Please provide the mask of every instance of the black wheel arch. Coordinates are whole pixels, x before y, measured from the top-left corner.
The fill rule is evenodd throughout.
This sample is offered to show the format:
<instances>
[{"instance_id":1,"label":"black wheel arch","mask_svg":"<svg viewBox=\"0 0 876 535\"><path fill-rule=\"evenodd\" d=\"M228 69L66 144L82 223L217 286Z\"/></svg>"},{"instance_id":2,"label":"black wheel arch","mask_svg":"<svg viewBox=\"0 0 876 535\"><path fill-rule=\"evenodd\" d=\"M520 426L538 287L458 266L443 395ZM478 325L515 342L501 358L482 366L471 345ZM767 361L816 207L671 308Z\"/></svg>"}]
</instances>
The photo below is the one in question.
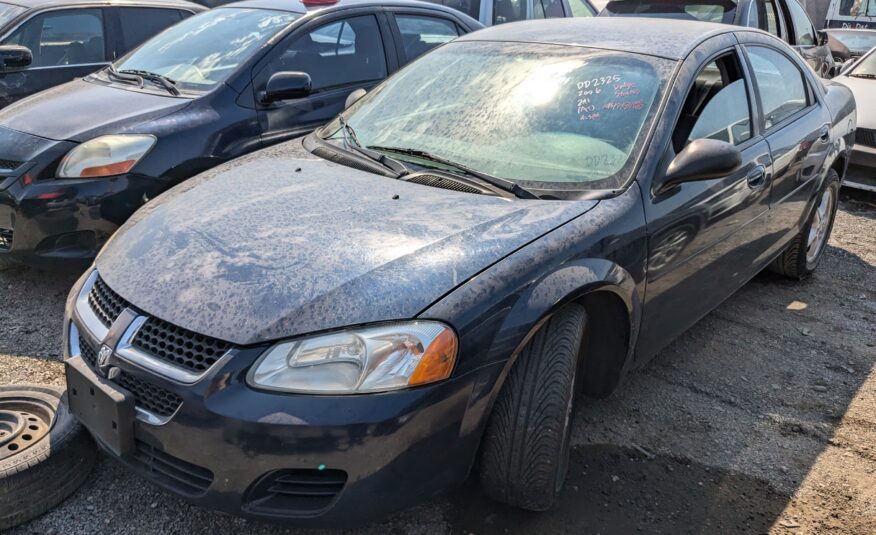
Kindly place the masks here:
<instances>
[{"instance_id":1,"label":"black wheel arch","mask_svg":"<svg viewBox=\"0 0 876 535\"><path fill-rule=\"evenodd\" d=\"M538 311L527 333L519 342L505 364L499 378L493 388L489 407L485 412L486 418L492 410L492 405L522 350L535 334L554 314L568 304L573 302L582 304L588 313L588 326L582 348L582 393L590 397L603 398L609 396L622 381L626 373L632 366L635 343L642 314L642 301L638 286L630 273L619 265L605 259L588 259L566 265L535 283L530 290L529 295L541 294L539 301L551 304ZM529 307L533 302L523 296L516 307Z\"/></svg>"}]
</instances>

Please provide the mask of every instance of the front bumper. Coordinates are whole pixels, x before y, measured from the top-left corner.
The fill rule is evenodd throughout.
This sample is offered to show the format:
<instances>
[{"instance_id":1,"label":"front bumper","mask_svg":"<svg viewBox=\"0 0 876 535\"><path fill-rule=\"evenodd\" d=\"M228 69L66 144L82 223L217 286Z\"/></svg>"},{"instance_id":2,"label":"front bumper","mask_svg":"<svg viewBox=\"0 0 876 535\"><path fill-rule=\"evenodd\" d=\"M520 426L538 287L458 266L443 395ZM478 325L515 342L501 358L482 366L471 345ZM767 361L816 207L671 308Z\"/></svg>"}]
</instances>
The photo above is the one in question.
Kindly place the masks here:
<instances>
[{"instance_id":1,"label":"front bumper","mask_svg":"<svg viewBox=\"0 0 876 535\"><path fill-rule=\"evenodd\" d=\"M876 191L876 147L871 147L860 144L856 144L853 149L847 171L843 181L843 186L870 191Z\"/></svg>"},{"instance_id":2,"label":"front bumper","mask_svg":"<svg viewBox=\"0 0 876 535\"><path fill-rule=\"evenodd\" d=\"M109 452L108 444L101 444L107 452L133 471L193 503L244 517L313 526L346 526L364 523L423 500L463 481L470 471L478 446L485 404L472 400L483 400L501 374L502 363L430 386L382 394L339 396L295 395L254 390L245 383L246 373L266 347L233 348L199 377L169 376L158 372L154 362L131 353L129 343L137 327L113 325L107 329L96 327L80 292L68 306L66 365L88 370L97 386L100 371L115 368L115 384L136 385L119 391L133 394L138 408L133 427L134 449L120 457ZM104 344L112 346L113 354L102 363L95 357ZM171 402L165 411L152 402Z\"/></svg>"},{"instance_id":3,"label":"front bumper","mask_svg":"<svg viewBox=\"0 0 876 535\"><path fill-rule=\"evenodd\" d=\"M5 258L21 263L42 267L84 267L89 264L101 247L119 226L149 198L159 193L162 187L161 181L142 176L123 175L114 177L95 179L49 179L26 181L22 178L15 179L5 190L0 191L0 232L9 237L0 246L0 259Z\"/></svg>"}]
</instances>

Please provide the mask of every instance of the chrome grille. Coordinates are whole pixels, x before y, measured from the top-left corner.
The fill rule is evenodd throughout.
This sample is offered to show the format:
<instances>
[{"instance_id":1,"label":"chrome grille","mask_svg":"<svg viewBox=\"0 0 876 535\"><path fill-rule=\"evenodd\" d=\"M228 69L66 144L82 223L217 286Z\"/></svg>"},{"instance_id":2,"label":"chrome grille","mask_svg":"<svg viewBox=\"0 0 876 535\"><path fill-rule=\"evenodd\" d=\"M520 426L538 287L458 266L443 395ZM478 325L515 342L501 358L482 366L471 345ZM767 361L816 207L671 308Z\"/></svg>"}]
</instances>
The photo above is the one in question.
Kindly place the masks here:
<instances>
[{"instance_id":1,"label":"chrome grille","mask_svg":"<svg viewBox=\"0 0 876 535\"><path fill-rule=\"evenodd\" d=\"M97 352L89 344L84 342L80 339L79 346L79 350L81 356L92 369L95 369L97 365Z\"/></svg>"},{"instance_id":2,"label":"chrome grille","mask_svg":"<svg viewBox=\"0 0 876 535\"><path fill-rule=\"evenodd\" d=\"M128 373L123 371L112 381L133 394L136 406L159 417L168 418L173 415L182 403L181 397L167 390L152 384ZM81 356L92 369L97 369L97 350L80 338L79 345L79 351Z\"/></svg>"},{"instance_id":3,"label":"chrome grille","mask_svg":"<svg viewBox=\"0 0 876 535\"><path fill-rule=\"evenodd\" d=\"M169 363L197 373L203 372L211 366L225 353L231 348L231 344L217 339L205 336L186 330L154 317L149 317L144 323L132 340L131 345L136 348Z\"/></svg>"},{"instance_id":4,"label":"chrome grille","mask_svg":"<svg viewBox=\"0 0 876 535\"><path fill-rule=\"evenodd\" d=\"M91 291L89 292L88 299L89 306L98 318L106 327L110 327L124 309L129 306L127 302L105 284L101 277L97 277Z\"/></svg>"},{"instance_id":5,"label":"chrome grille","mask_svg":"<svg viewBox=\"0 0 876 535\"><path fill-rule=\"evenodd\" d=\"M182 400L179 396L175 394L132 375L123 372L114 380L118 385L132 393L135 398L135 404L145 410L160 417L168 418L174 414L181 404Z\"/></svg>"}]
</instances>

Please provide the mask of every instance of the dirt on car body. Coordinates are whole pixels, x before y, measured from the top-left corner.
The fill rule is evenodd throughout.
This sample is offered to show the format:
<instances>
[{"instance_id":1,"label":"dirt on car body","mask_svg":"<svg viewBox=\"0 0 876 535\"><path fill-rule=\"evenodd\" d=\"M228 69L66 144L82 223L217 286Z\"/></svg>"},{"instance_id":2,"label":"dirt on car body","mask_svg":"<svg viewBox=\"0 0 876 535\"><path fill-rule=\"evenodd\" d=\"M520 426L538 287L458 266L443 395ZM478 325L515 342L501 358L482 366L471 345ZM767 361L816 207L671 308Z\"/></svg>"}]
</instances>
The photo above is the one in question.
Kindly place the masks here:
<instances>
[{"instance_id":1,"label":"dirt on car body","mask_svg":"<svg viewBox=\"0 0 876 535\"><path fill-rule=\"evenodd\" d=\"M844 193L827 253L815 276L799 284L762 273L635 374L609 399L586 403L576 411L572 462L564 491L555 509L543 514L524 513L490 502L471 484L356 533L633 533L869 533L876 519L876 197L860 192ZM298 531L255 523L189 506L142 481L105 459L81 490L55 510L13 533L216 533L294 533ZM63 383L60 349L60 326L66 294L75 277L14 268L1 272L0 383Z\"/></svg>"}]
</instances>

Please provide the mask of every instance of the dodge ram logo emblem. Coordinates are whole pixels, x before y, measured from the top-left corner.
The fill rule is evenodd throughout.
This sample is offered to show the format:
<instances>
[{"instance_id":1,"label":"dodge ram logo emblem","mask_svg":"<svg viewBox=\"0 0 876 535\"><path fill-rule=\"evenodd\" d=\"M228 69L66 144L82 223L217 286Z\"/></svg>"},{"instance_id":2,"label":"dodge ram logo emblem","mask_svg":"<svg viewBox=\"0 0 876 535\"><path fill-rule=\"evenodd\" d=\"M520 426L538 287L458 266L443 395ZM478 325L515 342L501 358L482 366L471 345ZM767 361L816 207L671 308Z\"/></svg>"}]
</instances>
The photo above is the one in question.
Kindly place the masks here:
<instances>
[{"instance_id":1,"label":"dodge ram logo emblem","mask_svg":"<svg viewBox=\"0 0 876 535\"><path fill-rule=\"evenodd\" d=\"M97 361L98 366L103 370L109 365L109 361L112 354L112 349L106 345L102 345L99 351Z\"/></svg>"}]
</instances>

